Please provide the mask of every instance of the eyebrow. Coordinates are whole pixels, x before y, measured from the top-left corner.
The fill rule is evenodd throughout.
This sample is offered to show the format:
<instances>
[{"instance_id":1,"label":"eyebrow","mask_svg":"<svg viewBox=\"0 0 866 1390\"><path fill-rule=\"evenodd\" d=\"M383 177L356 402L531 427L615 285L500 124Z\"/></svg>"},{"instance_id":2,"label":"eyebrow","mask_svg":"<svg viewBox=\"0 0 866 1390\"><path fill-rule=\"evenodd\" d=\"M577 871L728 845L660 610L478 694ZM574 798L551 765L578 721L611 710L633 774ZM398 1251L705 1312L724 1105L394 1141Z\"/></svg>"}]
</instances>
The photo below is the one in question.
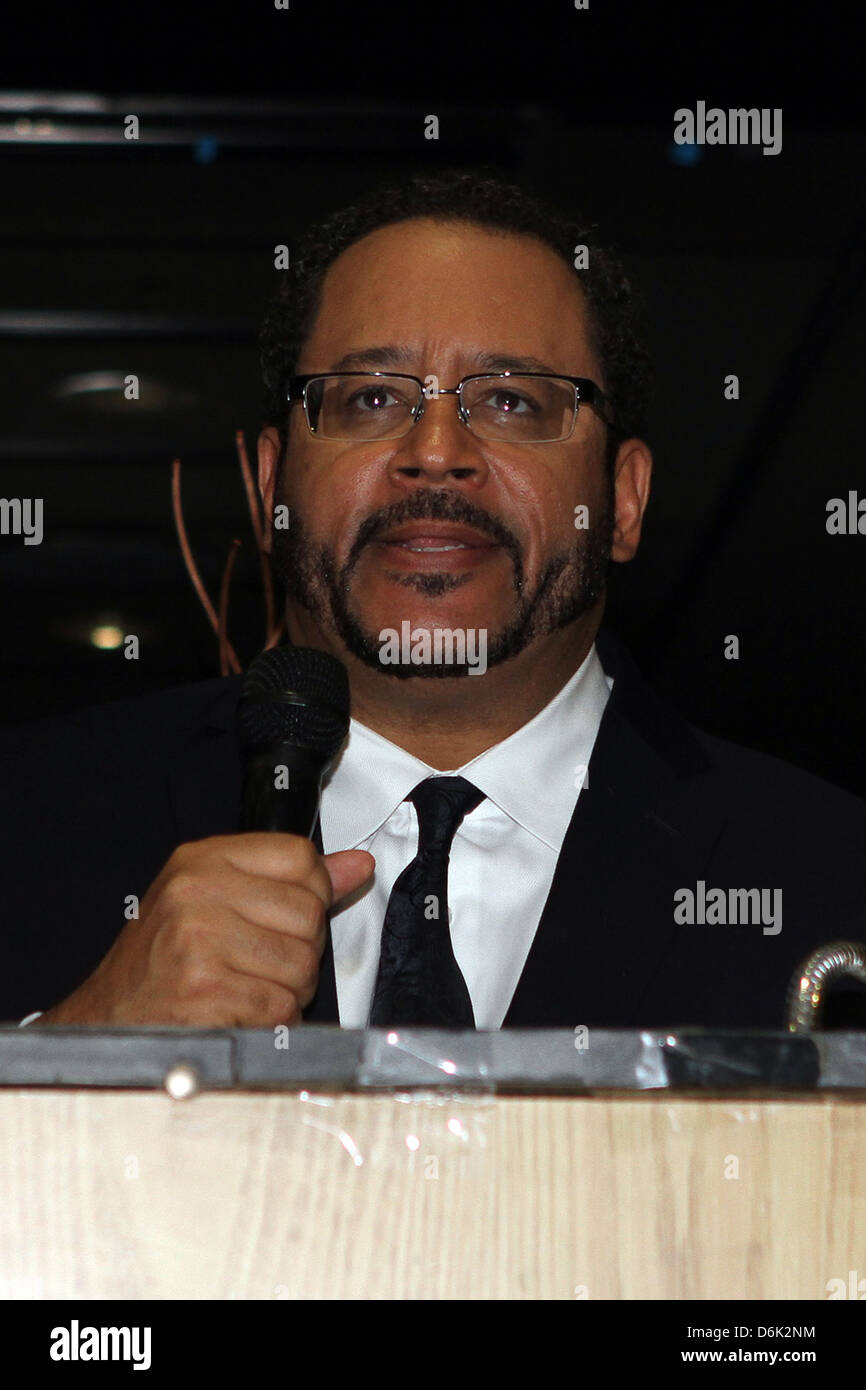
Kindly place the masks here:
<instances>
[{"instance_id":1,"label":"eyebrow","mask_svg":"<svg viewBox=\"0 0 866 1390\"><path fill-rule=\"evenodd\" d=\"M346 354L328 368L329 372L351 371L356 369L386 367L412 367L416 355L412 349L397 345L380 345L353 351ZM560 370L531 355L519 355L482 352L475 355L476 370L494 372L503 371L547 373L553 375L562 375Z\"/></svg>"}]
</instances>

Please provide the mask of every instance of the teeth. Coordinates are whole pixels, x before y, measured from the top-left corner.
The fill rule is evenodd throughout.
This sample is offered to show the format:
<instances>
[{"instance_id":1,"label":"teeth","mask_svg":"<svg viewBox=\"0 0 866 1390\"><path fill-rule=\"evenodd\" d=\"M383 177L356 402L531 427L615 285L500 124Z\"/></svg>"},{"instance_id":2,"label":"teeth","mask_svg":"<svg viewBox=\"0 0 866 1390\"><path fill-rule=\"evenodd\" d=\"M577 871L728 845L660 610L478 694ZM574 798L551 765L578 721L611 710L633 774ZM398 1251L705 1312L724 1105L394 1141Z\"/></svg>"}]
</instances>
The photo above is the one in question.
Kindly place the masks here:
<instances>
[{"instance_id":1,"label":"teeth","mask_svg":"<svg viewBox=\"0 0 866 1390\"><path fill-rule=\"evenodd\" d=\"M446 544L441 546L423 546L411 543L406 542L399 543L402 547L418 553L434 553L463 548L467 548L461 543Z\"/></svg>"}]
</instances>

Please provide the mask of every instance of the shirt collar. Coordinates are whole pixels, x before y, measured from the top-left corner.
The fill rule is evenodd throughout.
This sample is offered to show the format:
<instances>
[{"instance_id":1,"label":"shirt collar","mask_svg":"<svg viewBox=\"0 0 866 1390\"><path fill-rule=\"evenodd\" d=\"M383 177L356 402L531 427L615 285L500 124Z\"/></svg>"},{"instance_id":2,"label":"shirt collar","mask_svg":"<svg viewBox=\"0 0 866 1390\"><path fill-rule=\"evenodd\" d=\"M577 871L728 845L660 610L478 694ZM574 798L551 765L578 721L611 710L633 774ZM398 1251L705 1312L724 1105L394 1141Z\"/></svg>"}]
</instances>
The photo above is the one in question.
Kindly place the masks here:
<instances>
[{"instance_id":1,"label":"shirt collar","mask_svg":"<svg viewBox=\"0 0 866 1390\"><path fill-rule=\"evenodd\" d=\"M581 778L578 769L587 767L613 681L606 677L594 644L583 663L556 696L531 720L515 732L452 773L468 778L502 811L558 853L574 810ZM325 785L321 806L322 839L328 850L358 846L374 834L419 782L430 776L445 775L354 719L341 756Z\"/></svg>"}]
</instances>

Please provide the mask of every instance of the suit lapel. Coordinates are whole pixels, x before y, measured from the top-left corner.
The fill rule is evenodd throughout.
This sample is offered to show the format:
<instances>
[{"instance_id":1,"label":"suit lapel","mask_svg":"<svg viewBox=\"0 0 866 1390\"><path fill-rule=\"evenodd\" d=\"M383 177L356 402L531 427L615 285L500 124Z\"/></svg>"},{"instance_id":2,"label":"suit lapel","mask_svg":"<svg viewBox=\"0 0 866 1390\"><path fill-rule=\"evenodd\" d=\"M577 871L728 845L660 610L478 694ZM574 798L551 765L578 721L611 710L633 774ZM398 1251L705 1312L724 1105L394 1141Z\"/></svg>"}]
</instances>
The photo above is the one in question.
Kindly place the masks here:
<instances>
[{"instance_id":1,"label":"suit lapel","mask_svg":"<svg viewBox=\"0 0 866 1390\"><path fill-rule=\"evenodd\" d=\"M683 720L654 696L624 653L598 643L605 670L616 677L588 768L587 784L579 796L540 923L503 1027L596 1025L633 1028L641 1008L652 1010L652 985L681 930L673 921L674 889L694 881L696 865L705 862L724 820L707 798L694 796L695 781L708 771L708 759Z\"/></svg>"},{"instance_id":2,"label":"suit lapel","mask_svg":"<svg viewBox=\"0 0 866 1390\"><path fill-rule=\"evenodd\" d=\"M242 767L238 745L234 732L234 715L240 692L241 676L221 680L218 694L204 709L203 716L194 736L173 760L169 773L169 795L174 817L177 844L219 834L235 833L238 827L242 780Z\"/></svg>"}]
</instances>

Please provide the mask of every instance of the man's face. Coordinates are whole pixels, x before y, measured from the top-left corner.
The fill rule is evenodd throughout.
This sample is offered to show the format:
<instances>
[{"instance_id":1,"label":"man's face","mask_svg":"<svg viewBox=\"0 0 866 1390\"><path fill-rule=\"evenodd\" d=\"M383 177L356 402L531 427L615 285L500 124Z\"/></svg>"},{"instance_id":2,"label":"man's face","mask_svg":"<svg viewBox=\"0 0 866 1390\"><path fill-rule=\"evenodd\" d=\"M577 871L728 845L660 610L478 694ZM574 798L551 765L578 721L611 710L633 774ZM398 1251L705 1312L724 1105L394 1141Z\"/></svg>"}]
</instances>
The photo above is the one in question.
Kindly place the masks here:
<instances>
[{"instance_id":1,"label":"man's face","mask_svg":"<svg viewBox=\"0 0 866 1390\"><path fill-rule=\"evenodd\" d=\"M324 440L309 433L301 406L292 407L279 497L274 495L275 430L260 439L261 482L268 514L276 501L289 507L289 528L272 532L275 565L308 643L311 635L339 656L349 654L391 676L465 675L466 667L381 665L381 632L388 630L484 630L488 667L530 650L535 639L568 626L600 603L613 526L613 495L603 464L606 428L592 409L582 408L570 440L530 445L481 440L459 421L455 396L426 400L423 418L401 439L345 443ZM553 251L532 238L496 234L479 228L418 218L378 230L344 251L326 274L319 313L297 366L298 374L344 370L386 370L436 377L444 389L474 371L520 369L519 360L491 364L489 358L535 359L535 369L588 377L603 385L598 363L589 346L583 295L575 275ZM589 529L576 529L575 508L588 507ZM400 361L375 356L381 348L400 349Z\"/></svg>"}]
</instances>

